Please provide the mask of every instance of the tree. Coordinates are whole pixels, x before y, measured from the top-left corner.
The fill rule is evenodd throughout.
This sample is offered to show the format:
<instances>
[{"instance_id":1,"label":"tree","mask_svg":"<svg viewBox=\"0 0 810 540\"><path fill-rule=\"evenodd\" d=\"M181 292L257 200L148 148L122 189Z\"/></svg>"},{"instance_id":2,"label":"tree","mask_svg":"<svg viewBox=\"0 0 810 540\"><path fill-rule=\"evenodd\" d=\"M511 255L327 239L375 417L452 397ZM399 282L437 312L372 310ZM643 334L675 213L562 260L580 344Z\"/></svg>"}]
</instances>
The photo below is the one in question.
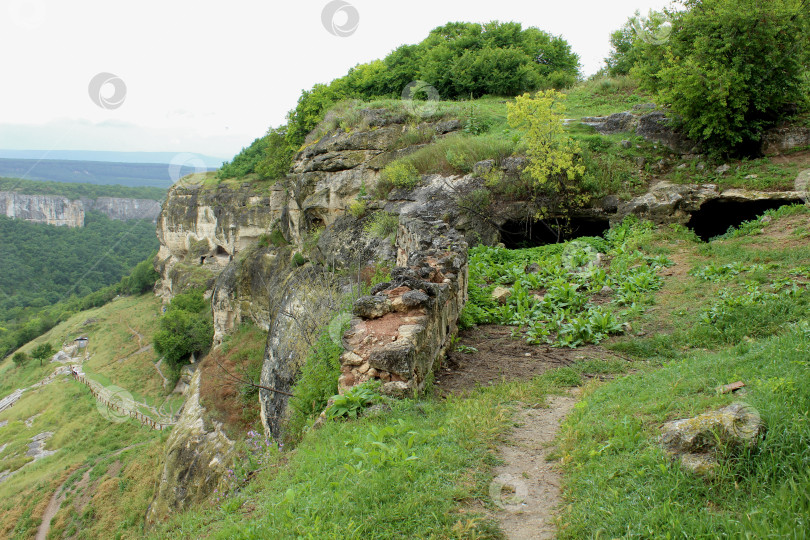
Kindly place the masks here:
<instances>
[{"instance_id":1,"label":"tree","mask_svg":"<svg viewBox=\"0 0 810 540\"><path fill-rule=\"evenodd\" d=\"M585 172L585 167L578 156L579 146L566 135L562 122L564 117L562 108L563 94L553 90L549 90L532 96L527 94L517 97L514 102L507 105L509 126L526 129L523 142L529 162L521 174L528 179L528 187L538 205L540 217L546 214L568 214L569 209L582 205L586 200L580 188L580 182Z\"/></svg>"},{"instance_id":2,"label":"tree","mask_svg":"<svg viewBox=\"0 0 810 540\"><path fill-rule=\"evenodd\" d=\"M643 88L657 92L662 104L667 104L680 119L682 128L687 135L719 153L748 154L756 152L763 131L802 106L806 107L808 47L808 0L684 0L686 10L672 13L672 33L665 46L660 47L657 58L661 65L641 60L632 72L639 77Z\"/></svg>"},{"instance_id":3,"label":"tree","mask_svg":"<svg viewBox=\"0 0 810 540\"><path fill-rule=\"evenodd\" d=\"M179 295L172 300L166 312L161 317L159 321L159 329L153 337L153 344L158 354L163 355L168 363L175 368L183 364L191 355L204 353L210 347L214 333L213 324L208 302L204 299L202 290L194 290Z\"/></svg>"},{"instance_id":4,"label":"tree","mask_svg":"<svg viewBox=\"0 0 810 540\"><path fill-rule=\"evenodd\" d=\"M648 67L651 63L660 66L663 48L671 34L671 24L667 13L650 10L647 17L642 17L638 11L619 29L611 33L610 40L612 49L610 55L605 59L608 74L612 76L630 75L632 69L638 65L643 64Z\"/></svg>"},{"instance_id":5,"label":"tree","mask_svg":"<svg viewBox=\"0 0 810 540\"><path fill-rule=\"evenodd\" d=\"M31 359L26 353L21 351L17 351L13 356L12 360L17 367L22 367Z\"/></svg>"},{"instance_id":6,"label":"tree","mask_svg":"<svg viewBox=\"0 0 810 540\"><path fill-rule=\"evenodd\" d=\"M56 352L51 344L46 342L39 345L34 348L31 353L32 358L40 361L40 366L42 366L44 360L49 358Z\"/></svg>"}]
</instances>

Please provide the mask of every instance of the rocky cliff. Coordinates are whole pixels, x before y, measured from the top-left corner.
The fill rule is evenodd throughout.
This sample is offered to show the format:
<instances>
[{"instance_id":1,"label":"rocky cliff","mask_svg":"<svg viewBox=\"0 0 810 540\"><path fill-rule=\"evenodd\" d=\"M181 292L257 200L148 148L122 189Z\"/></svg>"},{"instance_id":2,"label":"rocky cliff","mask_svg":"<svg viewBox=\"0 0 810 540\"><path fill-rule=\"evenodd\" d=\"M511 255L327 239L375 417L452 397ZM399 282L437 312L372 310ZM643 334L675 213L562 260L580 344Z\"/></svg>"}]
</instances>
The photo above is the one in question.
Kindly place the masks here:
<instances>
[{"instance_id":1,"label":"rocky cliff","mask_svg":"<svg viewBox=\"0 0 810 540\"><path fill-rule=\"evenodd\" d=\"M65 197L44 195L29 195L10 192L0 192L0 212L11 218L37 223L44 223L57 226L84 227L84 210L81 201L71 201Z\"/></svg>"},{"instance_id":2,"label":"rocky cliff","mask_svg":"<svg viewBox=\"0 0 810 540\"><path fill-rule=\"evenodd\" d=\"M113 219L125 221L135 219L147 219L155 221L160 213L161 203L150 199L136 199L101 197L94 199L71 200L65 197L53 195L31 195L12 192L0 192L0 212L9 217L36 223L42 223L58 226L83 227L86 211L96 211L104 214Z\"/></svg>"},{"instance_id":3,"label":"rocky cliff","mask_svg":"<svg viewBox=\"0 0 810 540\"><path fill-rule=\"evenodd\" d=\"M524 201L498 202L496 212L480 212L460 204L465 195L483 186L482 172L499 166L502 175L519 175L526 159L511 157L500 163L480 162L465 176L428 175L414 190L395 189L381 201L364 194L374 192L382 169L389 161L423 146L402 144L404 134L415 129L434 140L461 128L459 121L421 122L414 126L407 119L378 110L365 110L362 129L331 131L299 152L287 177L274 183L177 184L170 192L156 224L161 246L155 265L162 276L156 291L166 299L189 287L204 287L212 300L216 345L241 322L250 320L267 331L258 403L265 432L275 438L283 438L288 398L314 343L325 332L342 347L340 385L343 389L370 379L380 379L387 394L406 395L419 391L446 347L466 298L467 244L500 242L507 223L533 214ZM749 204L754 208L794 201L795 193L767 194L729 190L722 192L712 185L677 185L655 184L648 194L626 201L609 197L580 212L576 219L607 224L633 214L661 223L688 223L701 213L718 214L712 205ZM167 449L164 481L154 512L162 513L185 505L173 499L194 493L195 501L206 497L218 483L222 468L220 458L230 443L208 428L176 431ZM399 222L395 239L377 237L369 232L369 222L380 212L388 212ZM360 287L379 267L389 270L392 278L358 299ZM204 426L207 412L194 400L189 422ZM366 202L366 215L352 215L348 208L358 199ZM652 117L641 124L661 121Z\"/></svg>"}]
</instances>

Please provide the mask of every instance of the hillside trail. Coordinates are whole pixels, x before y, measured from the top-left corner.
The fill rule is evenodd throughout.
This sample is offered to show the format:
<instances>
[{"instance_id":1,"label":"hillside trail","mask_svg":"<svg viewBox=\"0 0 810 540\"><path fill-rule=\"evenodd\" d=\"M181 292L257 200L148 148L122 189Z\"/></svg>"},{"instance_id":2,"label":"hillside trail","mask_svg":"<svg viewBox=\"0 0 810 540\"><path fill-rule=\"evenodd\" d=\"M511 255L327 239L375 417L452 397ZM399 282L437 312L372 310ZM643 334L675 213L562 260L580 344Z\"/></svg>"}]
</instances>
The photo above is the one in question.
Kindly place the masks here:
<instances>
[{"instance_id":1,"label":"hillside trail","mask_svg":"<svg viewBox=\"0 0 810 540\"><path fill-rule=\"evenodd\" d=\"M46 540L50 529L53 518L56 516L68 494L64 488L70 477L70 475L54 492L42 516L40 525L35 538L37 540ZM85 471L81 480L74 489L74 491L87 484L91 473L95 466ZM128 446L110 453L105 456L116 456L128 450L147 444L145 442Z\"/></svg>"},{"instance_id":2,"label":"hillside trail","mask_svg":"<svg viewBox=\"0 0 810 540\"><path fill-rule=\"evenodd\" d=\"M561 423L573 408L577 401L575 395L549 396L546 408L524 408L519 411L517 419L520 425L511 432L507 442L498 448L498 452L504 463L494 469L496 475L490 487L490 496L500 510L494 517L509 540L537 540L554 539L556 530L555 517L562 501L560 486L561 474L556 463L548 459L554 450L551 446L560 428Z\"/></svg>"},{"instance_id":3,"label":"hillside trail","mask_svg":"<svg viewBox=\"0 0 810 540\"><path fill-rule=\"evenodd\" d=\"M495 477L490 485L489 496L498 510L485 512L499 523L501 529L509 540L533 540L554 538L556 529L555 519L562 500L560 491L561 475L557 463L551 458L554 450L551 446L556 438L562 422L569 414L578 400L579 387L564 395L549 395L544 406L519 405L514 418L516 425L497 449L503 464L494 468ZM477 387L515 380L528 380L549 370L570 365L585 358L616 358L615 354L596 346L586 346L575 349L564 349L533 345L512 338L512 327L494 325L481 325L459 333L459 346L448 354L447 360L436 380L437 389L444 395L463 395Z\"/></svg>"}]
</instances>

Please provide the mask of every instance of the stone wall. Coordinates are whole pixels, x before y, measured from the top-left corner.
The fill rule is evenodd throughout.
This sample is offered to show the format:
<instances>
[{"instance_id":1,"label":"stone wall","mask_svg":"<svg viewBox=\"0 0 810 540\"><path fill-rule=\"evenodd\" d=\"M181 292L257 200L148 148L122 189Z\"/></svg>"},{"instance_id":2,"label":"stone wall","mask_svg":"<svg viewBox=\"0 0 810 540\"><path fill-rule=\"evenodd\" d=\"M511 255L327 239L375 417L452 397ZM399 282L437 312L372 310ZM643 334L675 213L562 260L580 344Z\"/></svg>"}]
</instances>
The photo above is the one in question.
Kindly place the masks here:
<instances>
[{"instance_id":1,"label":"stone wall","mask_svg":"<svg viewBox=\"0 0 810 540\"><path fill-rule=\"evenodd\" d=\"M345 351L341 358L340 391L374 378L383 381L382 391L388 395L405 396L419 392L456 331L458 316L467 299L467 245L459 233L442 221L424 217L402 217L397 236L397 267L393 269L391 282L380 284L372 289L372 295L362 297L355 302L353 320L343 339Z\"/></svg>"}]
</instances>

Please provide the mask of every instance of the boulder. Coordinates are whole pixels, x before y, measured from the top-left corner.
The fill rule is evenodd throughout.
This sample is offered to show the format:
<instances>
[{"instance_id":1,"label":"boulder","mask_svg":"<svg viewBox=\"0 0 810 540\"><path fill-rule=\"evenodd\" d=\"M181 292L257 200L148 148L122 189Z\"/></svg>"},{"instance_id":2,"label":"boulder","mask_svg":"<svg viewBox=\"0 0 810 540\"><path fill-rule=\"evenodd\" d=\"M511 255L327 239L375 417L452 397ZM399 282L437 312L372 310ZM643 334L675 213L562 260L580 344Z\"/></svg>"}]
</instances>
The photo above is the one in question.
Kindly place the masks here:
<instances>
[{"instance_id":1,"label":"boulder","mask_svg":"<svg viewBox=\"0 0 810 540\"><path fill-rule=\"evenodd\" d=\"M765 431L765 426L757 410L745 403L737 402L726 407L690 418L667 422L663 427L661 443L665 450L671 454L680 457L682 465L689 470L701 474L710 472L716 461L717 451L736 451L756 447Z\"/></svg>"},{"instance_id":2,"label":"boulder","mask_svg":"<svg viewBox=\"0 0 810 540\"><path fill-rule=\"evenodd\" d=\"M790 126L770 129L764 133L762 141L762 153L766 155L776 155L798 148L810 146L810 127L796 126Z\"/></svg>"},{"instance_id":3,"label":"boulder","mask_svg":"<svg viewBox=\"0 0 810 540\"><path fill-rule=\"evenodd\" d=\"M603 122L595 124L594 126L597 132L604 134L611 134L629 131L631 131L636 123L636 118L631 112L622 112L609 115Z\"/></svg>"},{"instance_id":4,"label":"boulder","mask_svg":"<svg viewBox=\"0 0 810 540\"><path fill-rule=\"evenodd\" d=\"M364 319L374 319L379 318L391 312L392 308L391 302L387 297L381 296L373 296L369 295L361 297L354 302L353 311L355 315Z\"/></svg>"},{"instance_id":5,"label":"boulder","mask_svg":"<svg viewBox=\"0 0 810 540\"><path fill-rule=\"evenodd\" d=\"M697 153L698 149L696 143L690 140L680 133L673 129L671 121L662 111L654 111L639 117L636 127L636 134L648 140L663 144L672 150L679 153Z\"/></svg>"},{"instance_id":6,"label":"boulder","mask_svg":"<svg viewBox=\"0 0 810 540\"><path fill-rule=\"evenodd\" d=\"M427 304L429 300L429 296L421 290L414 290L406 292L402 295L402 301L405 306L409 308L419 307Z\"/></svg>"},{"instance_id":7,"label":"boulder","mask_svg":"<svg viewBox=\"0 0 810 540\"><path fill-rule=\"evenodd\" d=\"M498 286L494 289L491 296L494 300L500 303L505 303L508 298L513 293L507 288Z\"/></svg>"}]
</instances>

